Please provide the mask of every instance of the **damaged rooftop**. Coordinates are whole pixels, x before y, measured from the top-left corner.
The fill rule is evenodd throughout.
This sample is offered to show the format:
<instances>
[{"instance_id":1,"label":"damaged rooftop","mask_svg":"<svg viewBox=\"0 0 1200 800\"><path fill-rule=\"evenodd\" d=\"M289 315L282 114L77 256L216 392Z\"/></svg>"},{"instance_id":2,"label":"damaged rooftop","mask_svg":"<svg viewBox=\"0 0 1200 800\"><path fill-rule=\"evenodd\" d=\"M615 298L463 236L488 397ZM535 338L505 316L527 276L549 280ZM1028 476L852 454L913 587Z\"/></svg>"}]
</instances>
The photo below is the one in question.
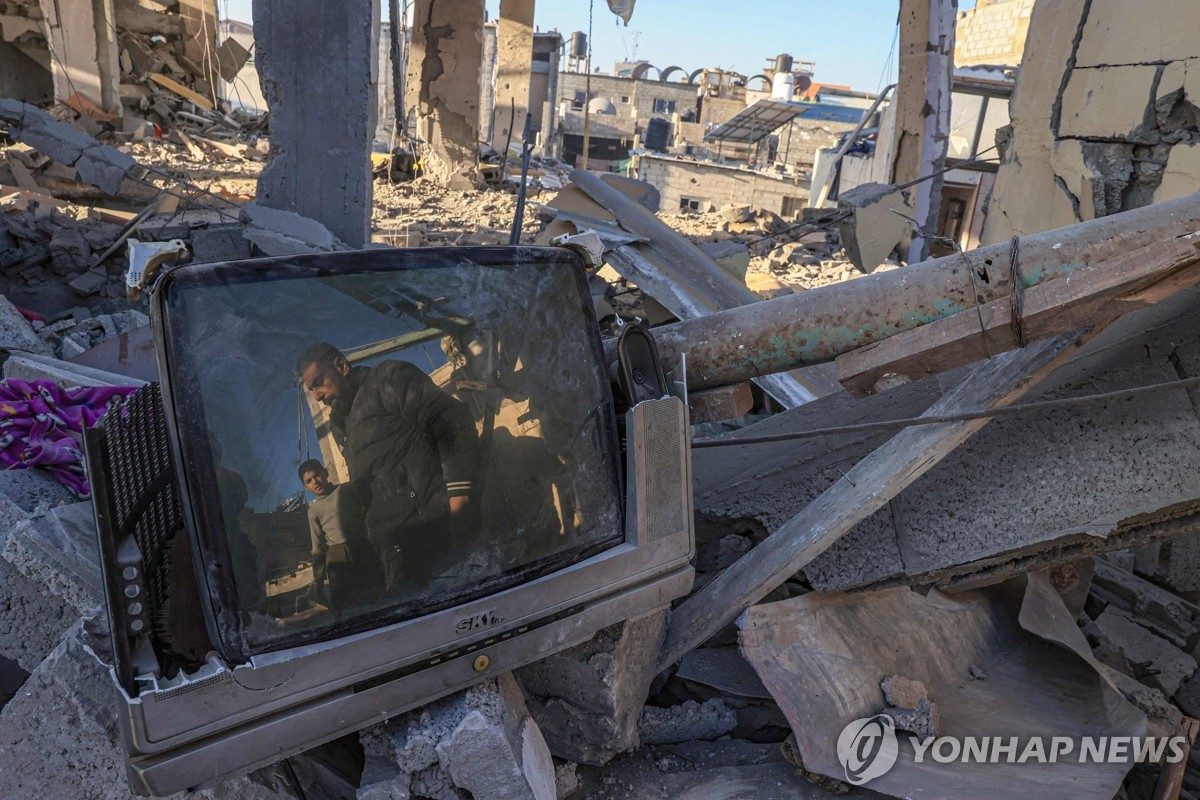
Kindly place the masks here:
<instances>
[{"instance_id":1,"label":"damaged rooftop","mask_svg":"<svg viewBox=\"0 0 1200 800\"><path fill-rule=\"evenodd\" d=\"M0 609L0 797L124 799L147 794L216 800L750 799L1032 797L1200 800L1200 84L1200 21L1190 0L883 0L725 7L652 0L349 0L0 0ZM404 597L418 611L350 615L338 604L375 580L396 595L371 509L382 491L363 469L360 417L311 375L305 313L356 393L404 359L444 409L411 435L440 448L450 416L463 416L477 464L458 475L441 451L431 496L450 510L420 530L445 552L481 540L458 534L459 509L505 508L512 538L555 554L495 577L482 554L511 557L512 541L487 541ZM219 283L223 299L181 323L188 278ZM325 498L351 496L364 525L321 523ZM211 554L205 498L228 534L229 569ZM284 279L303 275L341 293L326 309ZM184 390L189 372L223 377L202 404ZM351 279L384 271L412 276L401 293ZM258 475L245 454L267 442L280 454ZM422 461L406 460L403 475L414 499ZM490 276L436 283L465 264ZM578 430L562 436L551 422L578 412ZM607 540L588 514L611 508Z\"/></svg>"}]
</instances>

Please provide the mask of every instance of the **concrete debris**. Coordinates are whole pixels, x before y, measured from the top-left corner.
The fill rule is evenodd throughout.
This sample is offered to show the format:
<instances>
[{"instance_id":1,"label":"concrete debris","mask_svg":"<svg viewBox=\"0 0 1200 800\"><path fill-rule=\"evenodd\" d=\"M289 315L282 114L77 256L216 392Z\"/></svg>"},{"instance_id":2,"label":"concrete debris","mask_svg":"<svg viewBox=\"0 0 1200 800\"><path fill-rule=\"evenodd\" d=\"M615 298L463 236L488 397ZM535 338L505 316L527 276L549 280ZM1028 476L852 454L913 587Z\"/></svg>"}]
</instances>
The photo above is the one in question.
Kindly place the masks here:
<instances>
[{"instance_id":1,"label":"concrete debris","mask_svg":"<svg viewBox=\"0 0 1200 800\"><path fill-rule=\"evenodd\" d=\"M839 196L839 208L849 213L837 223L849 260L865 273L872 273L903 243L907 243L911 236L911 222L905 217L912 217L915 212L913 206L914 198L910 192L893 186L877 184L863 184Z\"/></svg>"},{"instance_id":2,"label":"concrete debris","mask_svg":"<svg viewBox=\"0 0 1200 800\"><path fill-rule=\"evenodd\" d=\"M589 641L517 670L516 675L525 691L531 714L538 723L554 756L579 763L604 764L618 754L634 748L638 742L638 719L654 676L666 620L666 611L658 612L604 629Z\"/></svg>"},{"instance_id":3,"label":"concrete debris","mask_svg":"<svg viewBox=\"0 0 1200 800\"><path fill-rule=\"evenodd\" d=\"M93 506L89 501L51 508L45 513L23 520L0 533L0 555L28 579L44 586L52 593L62 597L81 614L89 615L99 613L104 598Z\"/></svg>"},{"instance_id":4,"label":"concrete debris","mask_svg":"<svg viewBox=\"0 0 1200 800\"><path fill-rule=\"evenodd\" d=\"M919 702L929 700L925 686L921 682L898 676L888 676L881 681L881 688L883 692L885 702L890 706L905 709L916 709Z\"/></svg>"},{"instance_id":5,"label":"concrete debris","mask_svg":"<svg viewBox=\"0 0 1200 800\"><path fill-rule=\"evenodd\" d=\"M1109 607L1096 620L1096 624L1123 653L1133 669L1135 678L1140 672L1147 684L1162 691L1165 697L1172 697L1184 682L1196 672L1197 662L1192 656L1183 652L1136 622L1118 609Z\"/></svg>"},{"instance_id":6,"label":"concrete debris","mask_svg":"<svg viewBox=\"0 0 1200 800\"><path fill-rule=\"evenodd\" d=\"M638 730L641 741L646 744L672 744L681 742L715 740L730 733L737 725L737 715L719 699L714 698L703 703L691 701L669 708L645 707L638 724Z\"/></svg>"},{"instance_id":7,"label":"concrete debris","mask_svg":"<svg viewBox=\"0 0 1200 800\"><path fill-rule=\"evenodd\" d=\"M48 354L52 351L47 344L37 336L29 322L13 304L0 294L0 349L11 351L22 351L44 354Z\"/></svg>"},{"instance_id":8,"label":"concrete debris","mask_svg":"<svg viewBox=\"0 0 1200 800\"><path fill-rule=\"evenodd\" d=\"M787 601L751 607L739 621L743 651L789 718L805 768L841 781L847 774L836 752L837 737L848 722L887 713L920 737L1009 735L1015 729L1029 736L1139 735L1147 719L1096 673L1105 668L1094 661L1083 636L1068 616L1061 599L1043 575L1031 575L1001 586L952 596L933 591L926 597L906 589L824 596L812 593ZM924 768L912 760L907 737L900 737L902 756L890 771L872 780L870 789L893 796L961 797L978 795L1018 798L1038 793L1038 785L1071 783L1073 797L1112 798L1130 765L985 763L953 762ZM884 707L880 681L886 676L890 699L907 703L918 697L917 708L903 714ZM970 668L983 664L989 679L969 681ZM941 731L934 711L922 688L941 705Z\"/></svg>"},{"instance_id":9,"label":"concrete debris","mask_svg":"<svg viewBox=\"0 0 1200 800\"><path fill-rule=\"evenodd\" d=\"M362 732L361 736L367 759L358 800L379 800L383 798L427 797L436 800L463 800L469 797L490 797L509 800L554 800L557 773L537 725L529 715L521 690L510 673Z\"/></svg>"},{"instance_id":10,"label":"concrete debris","mask_svg":"<svg viewBox=\"0 0 1200 800\"><path fill-rule=\"evenodd\" d=\"M911 733L915 735L922 741L938 738L942 731L940 715L936 703L924 698L917 701L915 708L901 707L890 707L883 709L882 713L891 718L897 730Z\"/></svg>"},{"instance_id":11,"label":"concrete debris","mask_svg":"<svg viewBox=\"0 0 1200 800\"><path fill-rule=\"evenodd\" d=\"M290 211L283 211L251 202L241 208L241 218L247 226L244 236L267 256L280 256L322 252L330 252L350 249L347 245L338 240L327 228L318 222Z\"/></svg>"},{"instance_id":12,"label":"concrete debris","mask_svg":"<svg viewBox=\"0 0 1200 800\"><path fill-rule=\"evenodd\" d=\"M130 794L119 744L118 724L111 699L113 688L108 673L93 654L82 622L75 622L53 651L33 670L31 676L0 713L0 795L7 797L80 797L81 776L86 776L86 795L97 800L128 800ZM284 766L257 771L187 795L196 800L300 800Z\"/></svg>"}]
</instances>

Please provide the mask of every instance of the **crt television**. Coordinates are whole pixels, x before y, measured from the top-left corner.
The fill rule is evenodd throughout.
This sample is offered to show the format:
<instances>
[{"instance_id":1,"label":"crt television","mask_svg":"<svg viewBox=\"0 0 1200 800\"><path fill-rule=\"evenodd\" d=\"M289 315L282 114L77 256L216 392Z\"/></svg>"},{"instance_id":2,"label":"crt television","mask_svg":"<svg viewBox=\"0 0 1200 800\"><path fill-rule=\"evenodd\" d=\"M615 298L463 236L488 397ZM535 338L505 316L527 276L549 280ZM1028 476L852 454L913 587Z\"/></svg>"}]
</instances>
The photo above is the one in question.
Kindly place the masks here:
<instances>
[{"instance_id":1,"label":"crt television","mask_svg":"<svg viewBox=\"0 0 1200 800\"><path fill-rule=\"evenodd\" d=\"M162 382L141 389L87 436L110 629L110 665L133 790L154 796L202 786L336 738L580 642L604 627L667 605L691 588L693 540L686 403L651 382L622 393L609 374L654 375L653 367L606 364L580 258L566 248L434 248L372 251L184 266L161 276L149 302Z\"/></svg>"}]
</instances>

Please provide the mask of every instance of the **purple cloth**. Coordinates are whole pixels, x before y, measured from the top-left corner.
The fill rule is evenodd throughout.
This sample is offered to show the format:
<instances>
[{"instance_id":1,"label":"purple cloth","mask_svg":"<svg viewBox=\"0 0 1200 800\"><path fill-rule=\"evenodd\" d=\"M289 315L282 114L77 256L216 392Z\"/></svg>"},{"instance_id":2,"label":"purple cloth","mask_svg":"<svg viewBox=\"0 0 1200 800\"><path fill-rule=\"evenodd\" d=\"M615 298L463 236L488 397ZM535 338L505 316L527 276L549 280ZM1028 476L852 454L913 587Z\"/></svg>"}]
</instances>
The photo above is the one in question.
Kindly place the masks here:
<instances>
[{"instance_id":1,"label":"purple cloth","mask_svg":"<svg viewBox=\"0 0 1200 800\"><path fill-rule=\"evenodd\" d=\"M0 463L6 469L42 467L81 498L87 497L90 492L83 465L82 430L92 426L110 410L120 406L126 396L136 391L136 387L100 387L66 388L47 380L24 381L17 379L0 380Z\"/></svg>"}]
</instances>

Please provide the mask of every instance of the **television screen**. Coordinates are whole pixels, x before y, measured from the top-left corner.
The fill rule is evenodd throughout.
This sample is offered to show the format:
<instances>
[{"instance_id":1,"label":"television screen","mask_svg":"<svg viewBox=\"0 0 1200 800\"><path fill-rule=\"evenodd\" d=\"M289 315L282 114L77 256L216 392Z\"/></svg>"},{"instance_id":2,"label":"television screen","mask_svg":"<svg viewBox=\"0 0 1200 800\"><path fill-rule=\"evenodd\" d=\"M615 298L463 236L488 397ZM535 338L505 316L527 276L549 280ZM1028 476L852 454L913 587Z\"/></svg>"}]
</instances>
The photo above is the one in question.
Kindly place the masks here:
<instances>
[{"instance_id":1,"label":"television screen","mask_svg":"<svg viewBox=\"0 0 1200 800\"><path fill-rule=\"evenodd\" d=\"M164 389L180 449L180 482L206 586L208 628L225 656L236 660L276 649L338 637L456 605L563 568L624 541L614 411L583 271L577 258L562 250L529 250L476 249L468 259L457 250L319 256L182 269L167 275L156 296L158 325L166 347Z\"/></svg>"}]
</instances>

